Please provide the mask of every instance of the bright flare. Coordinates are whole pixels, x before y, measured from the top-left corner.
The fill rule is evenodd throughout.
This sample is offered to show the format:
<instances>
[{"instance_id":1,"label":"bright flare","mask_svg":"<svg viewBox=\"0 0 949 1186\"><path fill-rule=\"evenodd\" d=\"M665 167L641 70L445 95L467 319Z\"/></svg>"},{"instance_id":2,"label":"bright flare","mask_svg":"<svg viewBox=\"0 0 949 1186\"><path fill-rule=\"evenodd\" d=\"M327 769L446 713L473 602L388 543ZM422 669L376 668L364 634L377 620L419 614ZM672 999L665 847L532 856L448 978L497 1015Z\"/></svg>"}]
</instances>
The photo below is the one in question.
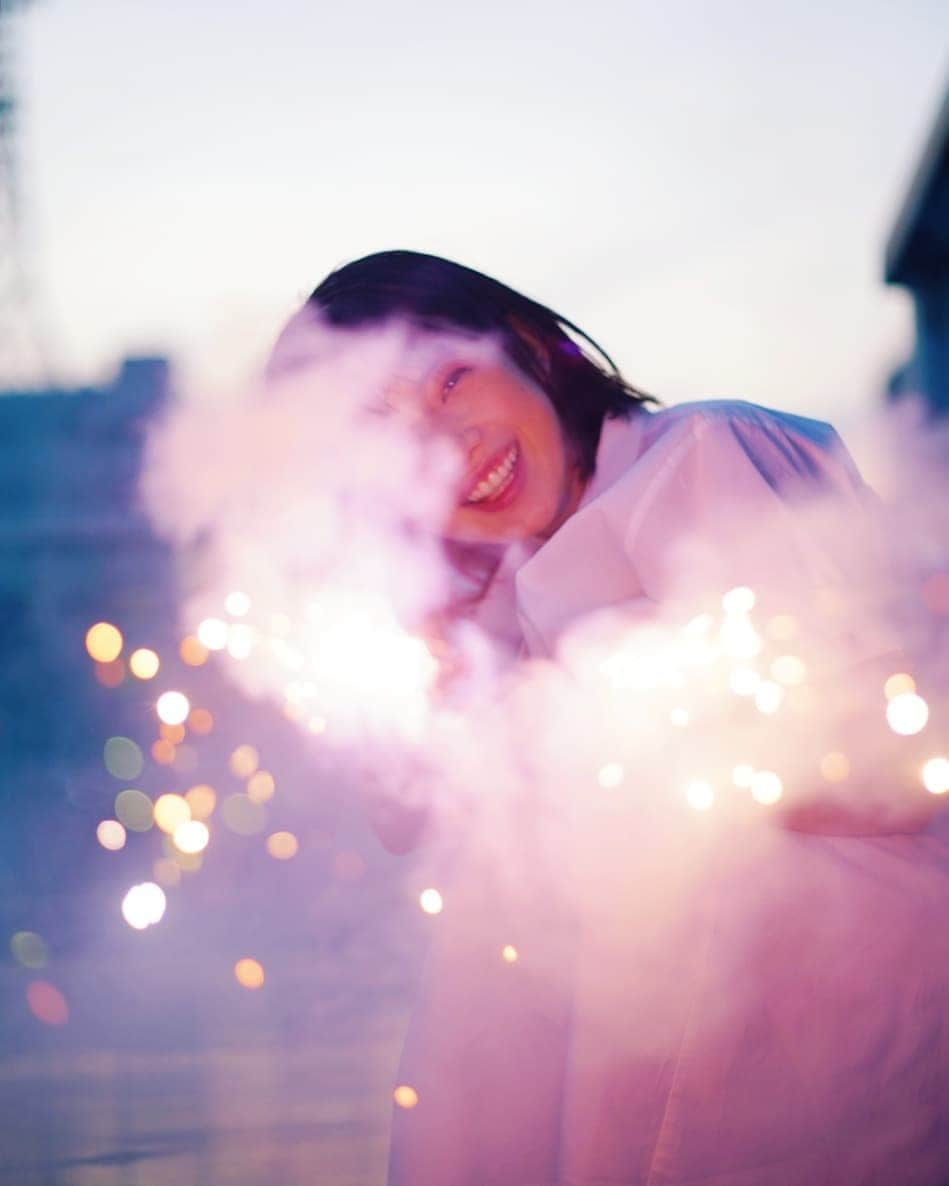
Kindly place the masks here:
<instances>
[{"instance_id":1,"label":"bright flare","mask_svg":"<svg viewBox=\"0 0 949 1186\"><path fill-rule=\"evenodd\" d=\"M156 712L161 721L169 725L181 725L188 717L190 710L190 704L188 699L183 693L176 691L169 691L160 695L156 703Z\"/></svg>"},{"instance_id":2,"label":"bright flare","mask_svg":"<svg viewBox=\"0 0 949 1186\"><path fill-rule=\"evenodd\" d=\"M220 619L214 618L207 618L200 623L196 632L198 642L209 651L220 651L226 648L228 637L229 629L226 623Z\"/></svg>"},{"instance_id":3,"label":"bright flare","mask_svg":"<svg viewBox=\"0 0 949 1186\"><path fill-rule=\"evenodd\" d=\"M515 963L518 959L518 950L512 945L508 944L503 947L501 952L502 960L507 963Z\"/></svg>"},{"instance_id":4,"label":"bright flare","mask_svg":"<svg viewBox=\"0 0 949 1186\"><path fill-rule=\"evenodd\" d=\"M191 819L180 823L173 832L173 842L180 852L187 854L193 854L201 852L207 847L209 840L209 830L203 822Z\"/></svg>"},{"instance_id":5,"label":"bright flare","mask_svg":"<svg viewBox=\"0 0 949 1186\"><path fill-rule=\"evenodd\" d=\"M241 617L246 615L249 611L251 607L251 599L246 593L235 591L228 594L225 600L225 608L227 613L234 617Z\"/></svg>"},{"instance_id":6,"label":"bright flare","mask_svg":"<svg viewBox=\"0 0 949 1186\"><path fill-rule=\"evenodd\" d=\"M782 781L776 773L762 770L754 773L750 787L752 796L757 802L763 805L771 805L777 802L782 797L783 791Z\"/></svg>"},{"instance_id":7,"label":"bright flare","mask_svg":"<svg viewBox=\"0 0 949 1186\"><path fill-rule=\"evenodd\" d=\"M152 881L134 885L127 893L122 902L121 911L127 923L135 929L142 930L159 922L165 913L166 899L163 889Z\"/></svg>"},{"instance_id":8,"label":"bright flare","mask_svg":"<svg viewBox=\"0 0 949 1186\"><path fill-rule=\"evenodd\" d=\"M722 599L722 608L727 615L740 615L749 613L753 609L756 600L754 592L748 587L743 586L734 588L725 594Z\"/></svg>"},{"instance_id":9,"label":"bright flare","mask_svg":"<svg viewBox=\"0 0 949 1186\"><path fill-rule=\"evenodd\" d=\"M422 910L426 913L432 915L437 915L443 910L443 900L441 895L437 889L431 888L427 888L420 893L419 898L419 903Z\"/></svg>"},{"instance_id":10,"label":"bright flare","mask_svg":"<svg viewBox=\"0 0 949 1186\"><path fill-rule=\"evenodd\" d=\"M688 786L685 793L686 799L690 807L697 811L705 811L711 808L715 799L714 791L710 783L703 780L694 780Z\"/></svg>"},{"instance_id":11,"label":"bright flare","mask_svg":"<svg viewBox=\"0 0 949 1186\"><path fill-rule=\"evenodd\" d=\"M940 795L949 792L949 759L942 757L935 757L925 762L922 769L922 780L925 787L932 794Z\"/></svg>"},{"instance_id":12,"label":"bright flare","mask_svg":"<svg viewBox=\"0 0 949 1186\"><path fill-rule=\"evenodd\" d=\"M923 698L913 693L903 692L893 697L887 707L886 716L891 729L898 734L906 736L917 734L925 727L929 716L928 706Z\"/></svg>"}]
</instances>

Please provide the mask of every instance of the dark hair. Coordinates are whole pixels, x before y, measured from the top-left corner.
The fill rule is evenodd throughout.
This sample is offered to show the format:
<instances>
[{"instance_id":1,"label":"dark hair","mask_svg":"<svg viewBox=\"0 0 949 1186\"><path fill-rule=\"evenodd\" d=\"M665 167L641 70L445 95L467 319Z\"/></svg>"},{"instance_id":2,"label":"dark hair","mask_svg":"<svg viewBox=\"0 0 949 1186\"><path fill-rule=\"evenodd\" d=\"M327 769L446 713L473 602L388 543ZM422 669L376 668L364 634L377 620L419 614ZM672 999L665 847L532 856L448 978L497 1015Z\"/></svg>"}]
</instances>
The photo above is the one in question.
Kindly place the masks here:
<instances>
[{"instance_id":1,"label":"dark hair","mask_svg":"<svg viewBox=\"0 0 949 1186\"><path fill-rule=\"evenodd\" d=\"M440 330L455 328L497 335L509 359L542 388L551 401L568 438L576 448L581 480L591 477L604 419L631 416L639 404L659 401L627 383L608 354L587 333L560 314L476 270L434 255L405 250L395 250L372 254L342 266L324 279L307 300L332 325L351 328L379 322L401 314L422 327ZM568 330L592 347L602 363L583 351Z\"/></svg>"}]
</instances>

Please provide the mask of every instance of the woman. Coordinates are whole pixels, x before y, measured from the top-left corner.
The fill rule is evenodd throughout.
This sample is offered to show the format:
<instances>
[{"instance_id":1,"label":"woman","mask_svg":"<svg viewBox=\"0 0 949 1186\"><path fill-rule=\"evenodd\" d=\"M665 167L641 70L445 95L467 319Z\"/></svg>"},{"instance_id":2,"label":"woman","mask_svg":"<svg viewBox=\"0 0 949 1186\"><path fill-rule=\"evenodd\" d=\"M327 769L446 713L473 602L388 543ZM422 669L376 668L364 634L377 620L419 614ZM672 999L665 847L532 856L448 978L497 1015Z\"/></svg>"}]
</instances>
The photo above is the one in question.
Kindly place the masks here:
<instances>
[{"instance_id":1,"label":"woman","mask_svg":"<svg viewBox=\"0 0 949 1186\"><path fill-rule=\"evenodd\" d=\"M812 817L795 821L828 834L816 837L774 828L766 841L733 861L669 929L638 927L625 937L544 924L544 895L528 896L510 925L546 938L516 972L484 957L476 920L498 904L475 888L441 937L406 1048L402 1078L419 1090L419 1105L395 1116L391 1186L585 1186L634 1183L733 1186L870 1183L941 1184L949 1180L949 1067L945 1011L949 950L939 920L945 870L943 837L904 817L888 834L878 819ZM468 612L515 653L554 657L570 629L609 605L639 616L689 596L689 584L725 588L766 572L775 583L824 580L828 561L795 509L809 492L831 491L858 513L867 491L830 426L738 402L711 401L652 412L653 399L627 384L603 349L564 316L477 272L434 256L396 250L359 259L326 277L277 345L275 366L293 365L302 324L315 313L330 326L365 329L399 316L431 347L392 379L384 395L385 408L452 440L465 462L446 532L459 569L471 580ZM629 880L635 902L648 901L662 875L649 848L633 844ZM384 839L396 850L412 846L419 819L384 819ZM741 529L757 511L770 517L771 531L752 534ZM875 639L856 639L855 659L885 648Z\"/></svg>"}]
</instances>

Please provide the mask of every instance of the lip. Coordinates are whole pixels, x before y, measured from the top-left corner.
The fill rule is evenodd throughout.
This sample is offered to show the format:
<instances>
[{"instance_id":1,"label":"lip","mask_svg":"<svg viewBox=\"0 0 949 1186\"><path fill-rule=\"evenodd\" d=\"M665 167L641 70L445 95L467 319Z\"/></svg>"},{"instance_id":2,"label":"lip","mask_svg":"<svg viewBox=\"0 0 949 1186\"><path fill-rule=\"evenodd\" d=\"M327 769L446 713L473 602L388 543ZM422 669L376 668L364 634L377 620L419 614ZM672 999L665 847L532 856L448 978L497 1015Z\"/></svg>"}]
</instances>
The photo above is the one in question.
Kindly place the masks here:
<instances>
[{"instance_id":1,"label":"lip","mask_svg":"<svg viewBox=\"0 0 949 1186\"><path fill-rule=\"evenodd\" d=\"M519 442L515 440L494 453L487 462L480 467L473 477L466 481L464 489L464 496L459 503L459 507L464 509L488 512L504 509L517 497L522 483L523 456ZM512 473L511 479L501 495L495 498L471 503L467 501L473 491L484 480L500 465L511 450L512 445L517 447L517 455Z\"/></svg>"}]
</instances>

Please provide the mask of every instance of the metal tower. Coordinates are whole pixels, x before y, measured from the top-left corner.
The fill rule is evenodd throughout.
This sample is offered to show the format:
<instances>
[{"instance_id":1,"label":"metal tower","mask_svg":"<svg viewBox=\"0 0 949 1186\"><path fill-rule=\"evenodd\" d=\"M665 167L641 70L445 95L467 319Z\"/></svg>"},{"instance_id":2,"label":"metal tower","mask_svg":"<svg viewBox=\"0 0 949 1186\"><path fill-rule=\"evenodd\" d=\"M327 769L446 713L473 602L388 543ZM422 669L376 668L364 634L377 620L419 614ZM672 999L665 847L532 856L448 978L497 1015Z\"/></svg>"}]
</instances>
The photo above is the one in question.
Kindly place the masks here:
<instances>
[{"instance_id":1,"label":"metal tower","mask_svg":"<svg viewBox=\"0 0 949 1186\"><path fill-rule=\"evenodd\" d=\"M15 55L14 45L16 13L26 7L30 0L0 0L0 390L43 384L47 374L46 359L37 325L31 290L27 251L24 236L24 212L18 172Z\"/></svg>"}]
</instances>

